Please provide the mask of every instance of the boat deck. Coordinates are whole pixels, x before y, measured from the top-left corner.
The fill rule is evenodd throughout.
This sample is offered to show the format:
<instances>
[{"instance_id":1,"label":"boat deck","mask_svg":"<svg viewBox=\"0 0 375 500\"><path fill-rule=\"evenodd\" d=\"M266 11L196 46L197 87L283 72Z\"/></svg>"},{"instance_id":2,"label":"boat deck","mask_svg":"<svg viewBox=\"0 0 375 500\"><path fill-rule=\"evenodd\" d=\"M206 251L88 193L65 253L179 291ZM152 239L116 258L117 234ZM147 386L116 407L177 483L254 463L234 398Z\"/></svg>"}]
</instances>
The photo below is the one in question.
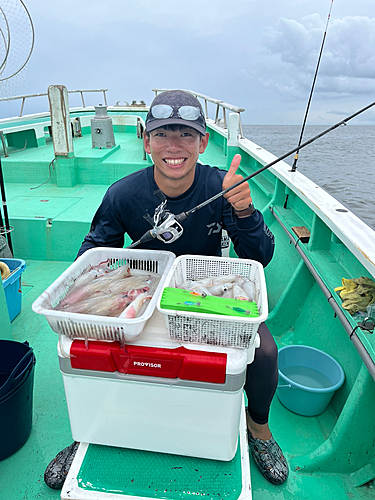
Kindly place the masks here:
<instances>
[{"instance_id":1,"label":"boat deck","mask_svg":"<svg viewBox=\"0 0 375 500\"><path fill-rule=\"evenodd\" d=\"M0 478L2 498L32 500L40 498L47 499L60 498L60 492L49 489L43 481L45 467L58 451L70 444L72 440L62 378L59 366L56 346L58 337L51 329L44 317L36 314L31 309L32 302L71 264L65 261L46 261L26 260L27 266L22 276L23 286L23 300L21 314L12 322L12 327L14 340L23 341L27 340L33 348L36 356L36 364L34 388L33 425L29 439L20 450L0 463ZM373 498L373 488L366 486L354 488L354 479L351 474L313 473L301 473L293 461L294 457L304 456L321 445L331 433L338 416L331 404L323 414L316 417L303 417L290 412L275 397L271 405L270 424L273 432L291 464L290 478L284 486L267 485L252 461L251 468L251 475L253 498L265 500L273 498L294 499L297 495L302 500L321 500L324 491L336 493L335 498ZM123 475L127 469L125 463L117 473ZM153 493L152 497L159 497ZM186 494L183 498L189 498Z\"/></svg>"}]
</instances>

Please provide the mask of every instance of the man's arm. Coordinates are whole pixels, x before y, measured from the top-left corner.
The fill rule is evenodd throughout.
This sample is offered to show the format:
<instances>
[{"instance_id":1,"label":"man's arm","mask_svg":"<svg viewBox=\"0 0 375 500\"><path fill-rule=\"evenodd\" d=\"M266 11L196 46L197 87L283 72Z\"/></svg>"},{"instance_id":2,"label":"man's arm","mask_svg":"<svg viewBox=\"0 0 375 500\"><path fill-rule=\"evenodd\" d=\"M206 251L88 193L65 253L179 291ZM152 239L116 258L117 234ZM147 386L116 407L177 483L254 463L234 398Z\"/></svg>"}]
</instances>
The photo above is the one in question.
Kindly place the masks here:
<instances>
[{"instance_id":1,"label":"man's arm","mask_svg":"<svg viewBox=\"0 0 375 500\"><path fill-rule=\"evenodd\" d=\"M264 267L268 264L272 258L274 250L274 236L265 224L261 213L253 208L249 184L245 182L224 195L228 202L224 204L224 209L223 218L224 224L233 243L235 251L240 258L247 258L259 261ZM223 181L223 190L227 188L243 179L242 176L236 173L242 157L239 154L234 156L230 168Z\"/></svg>"},{"instance_id":2,"label":"man's arm","mask_svg":"<svg viewBox=\"0 0 375 500\"><path fill-rule=\"evenodd\" d=\"M238 218L232 211L230 206L228 206L224 220L224 225L233 243L235 251L240 258L247 258L255 260L259 262L265 267L271 261L274 251L274 236L264 222L262 214L257 210L250 216L243 218Z\"/></svg>"}]
</instances>

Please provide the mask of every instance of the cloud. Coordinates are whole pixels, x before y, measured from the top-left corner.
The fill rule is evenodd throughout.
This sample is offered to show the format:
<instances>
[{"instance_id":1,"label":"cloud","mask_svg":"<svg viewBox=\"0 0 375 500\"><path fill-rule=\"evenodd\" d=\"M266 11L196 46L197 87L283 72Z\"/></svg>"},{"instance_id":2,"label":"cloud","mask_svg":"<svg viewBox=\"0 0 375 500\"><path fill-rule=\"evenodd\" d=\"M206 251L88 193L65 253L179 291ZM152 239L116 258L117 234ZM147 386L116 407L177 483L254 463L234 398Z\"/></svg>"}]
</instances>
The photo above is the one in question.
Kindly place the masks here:
<instances>
[{"instance_id":1,"label":"cloud","mask_svg":"<svg viewBox=\"0 0 375 500\"><path fill-rule=\"evenodd\" d=\"M361 94L373 94L375 81L375 54L373 48L375 44L375 19L363 16L347 16L340 19L332 20L328 28L315 91L323 98L331 97L335 95L346 96ZM311 87L325 30L325 25L318 14L302 17L301 22L291 19L280 18L274 27L266 27L263 39L263 46L266 53L274 58L277 78L269 77L268 85L272 84L279 92L293 96L300 96L301 92Z\"/></svg>"},{"instance_id":2,"label":"cloud","mask_svg":"<svg viewBox=\"0 0 375 500\"><path fill-rule=\"evenodd\" d=\"M112 104L119 100L143 99L149 104L153 97L152 88L181 88L193 90L244 108L243 123L301 123L309 94L326 23L325 8L312 0L191 0L128 1L65 0L63 9L58 2L48 2L48 8L39 0L27 0L27 7L33 19L35 31L35 44L29 67L29 76L18 93L26 94L45 92L49 84L65 84L69 89L108 88L107 103ZM375 66L372 51L374 44L373 11L370 0L340 0L333 8L335 18L331 19L309 118L316 122L330 122L333 116L325 112L330 109L357 110L373 97L374 70ZM26 112L37 112L43 105L43 98L27 100ZM101 94L86 94L86 105L101 103ZM79 94L71 94L72 105L79 105ZM6 112L2 102L0 118Z\"/></svg>"},{"instance_id":3,"label":"cloud","mask_svg":"<svg viewBox=\"0 0 375 500\"><path fill-rule=\"evenodd\" d=\"M33 13L40 18L48 19L49 23L66 23L74 30L84 30L88 36L92 34L102 34L111 35L109 28L115 23L122 25L122 32L125 37L129 31L134 32L135 27L139 28L139 38L146 43L152 43L155 41L148 38L147 27L159 28L160 32L167 39L174 32L179 32L181 37L189 35L205 38L225 32L230 24L241 18L246 5L256 2L256 0L234 0L230 3L225 0L191 0L184 2L173 0L160 0L156 3L149 0L138 0L134 2L119 0L112 0L105 2L82 0L78 2L74 0L65 0L63 9L57 8L45 9L42 4L33 6Z\"/></svg>"},{"instance_id":4,"label":"cloud","mask_svg":"<svg viewBox=\"0 0 375 500\"><path fill-rule=\"evenodd\" d=\"M353 119L359 122L366 123L375 123L375 110L373 105ZM344 119L342 110L334 109L329 110L325 113L334 117L338 117L337 122L340 119ZM347 110L345 118L359 111L358 109ZM355 123L353 120L353 122L349 121L348 123Z\"/></svg>"}]
</instances>

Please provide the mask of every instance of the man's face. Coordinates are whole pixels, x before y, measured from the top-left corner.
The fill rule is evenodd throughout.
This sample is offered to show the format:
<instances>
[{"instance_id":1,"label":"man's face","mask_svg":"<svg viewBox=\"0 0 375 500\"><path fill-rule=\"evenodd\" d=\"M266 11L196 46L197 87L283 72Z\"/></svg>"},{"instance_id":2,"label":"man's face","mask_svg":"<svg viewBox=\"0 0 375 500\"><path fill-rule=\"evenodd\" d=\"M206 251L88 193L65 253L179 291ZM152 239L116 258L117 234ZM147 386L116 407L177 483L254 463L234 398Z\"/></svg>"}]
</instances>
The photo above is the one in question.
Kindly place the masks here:
<instances>
[{"instance_id":1,"label":"man's face","mask_svg":"<svg viewBox=\"0 0 375 500\"><path fill-rule=\"evenodd\" d=\"M170 130L162 127L150 132L149 138L145 133L144 138L145 149L148 154L151 154L155 165L155 179L158 184L158 179L162 182L167 179L174 180L182 180L193 183L196 163L200 154L204 152L207 146L208 138L208 133L203 138L195 129L188 127L180 127L175 130Z\"/></svg>"}]
</instances>

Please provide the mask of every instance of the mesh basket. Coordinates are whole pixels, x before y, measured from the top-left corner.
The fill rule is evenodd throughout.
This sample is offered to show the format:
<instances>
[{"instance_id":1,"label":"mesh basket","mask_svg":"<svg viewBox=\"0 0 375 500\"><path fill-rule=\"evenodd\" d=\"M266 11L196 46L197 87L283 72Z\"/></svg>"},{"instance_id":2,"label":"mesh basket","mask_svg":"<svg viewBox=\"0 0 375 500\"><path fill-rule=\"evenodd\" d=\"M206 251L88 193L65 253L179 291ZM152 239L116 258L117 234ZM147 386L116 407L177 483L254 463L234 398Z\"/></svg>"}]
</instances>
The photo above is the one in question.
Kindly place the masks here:
<instances>
[{"instance_id":1,"label":"mesh basket","mask_svg":"<svg viewBox=\"0 0 375 500\"><path fill-rule=\"evenodd\" d=\"M242 318L212 314L205 314L187 311L178 311L161 308L161 293L156 304L158 309L164 315L167 331L170 338L178 341L214 345L249 348L253 345L260 324L265 321L268 315L268 307L266 286L263 267L260 263L252 260L217 257L208 257L196 255L185 255L175 259L166 279L163 287L178 287L184 280L198 280L211 277L233 274L248 278L255 283L256 293L255 299L258 305L259 317L253 318Z\"/></svg>"},{"instance_id":2,"label":"mesh basket","mask_svg":"<svg viewBox=\"0 0 375 500\"><path fill-rule=\"evenodd\" d=\"M175 258L173 253L166 251L140 250L133 249L101 248L89 249L67 269L33 304L32 308L36 313L44 315L52 328L56 333L60 333L72 338L120 341L121 343L134 341L138 339L147 321L153 313L158 296L161 292L165 280ZM74 313L53 309L64 298L68 290L78 277L89 270L91 266L95 266L108 260L110 258L109 267L116 268L126 264L131 268L160 274L161 278L156 289L143 314L137 318L131 319Z\"/></svg>"}]
</instances>

